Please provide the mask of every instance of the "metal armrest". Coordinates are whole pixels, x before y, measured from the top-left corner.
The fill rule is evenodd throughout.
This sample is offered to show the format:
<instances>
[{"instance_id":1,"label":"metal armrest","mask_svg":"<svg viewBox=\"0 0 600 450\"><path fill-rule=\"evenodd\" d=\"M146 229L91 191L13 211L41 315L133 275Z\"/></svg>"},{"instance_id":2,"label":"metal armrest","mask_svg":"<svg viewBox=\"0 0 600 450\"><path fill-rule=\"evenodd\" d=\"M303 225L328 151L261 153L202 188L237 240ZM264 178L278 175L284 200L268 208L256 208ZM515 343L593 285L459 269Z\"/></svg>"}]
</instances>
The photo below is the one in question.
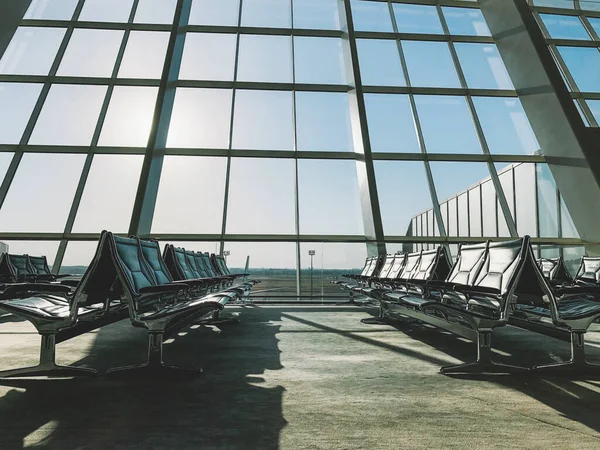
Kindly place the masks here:
<instances>
[{"instance_id":1,"label":"metal armrest","mask_svg":"<svg viewBox=\"0 0 600 450\"><path fill-rule=\"evenodd\" d=\"M71 292L71 288L68 286L59 284L41 283L18 283L6 285L0 295L5 298L9 298L11 296L27 293L44 293L67 294Z\"/></svg>"},{"instance_id":2,"label":"metal armrest","mask_svg":"<svg viewBox=\"0 0 600 450\"><path fill-rule=\"evenodd\" d=\"M453 290L460 293L468 294L495 295L500 295L501 291L496 288L482 286L454 285Z\"/></svg>"}]
</instances>

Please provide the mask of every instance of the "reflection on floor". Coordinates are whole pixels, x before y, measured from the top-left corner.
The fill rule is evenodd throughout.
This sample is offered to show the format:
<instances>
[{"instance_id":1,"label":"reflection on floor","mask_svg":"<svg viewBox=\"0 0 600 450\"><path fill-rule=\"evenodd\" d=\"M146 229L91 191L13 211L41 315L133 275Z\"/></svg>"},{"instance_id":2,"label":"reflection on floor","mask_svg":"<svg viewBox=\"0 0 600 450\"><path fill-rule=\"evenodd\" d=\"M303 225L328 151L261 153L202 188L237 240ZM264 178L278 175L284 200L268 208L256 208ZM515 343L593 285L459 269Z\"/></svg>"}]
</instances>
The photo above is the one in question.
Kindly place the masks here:
<instances>
[{"instance_id":1,"label":"reflection on floor","mask_svg":"<svg viewBox=\"0 0 600 450\"><path fill-rule=\"evenodd\" d=\"M102 377L90 380L16 380L0 382L0 448L85 449L386 449L411 448L600 448L600 380L576 381L557 379L496 377L476 380L448 378L437 373L440 366L474 358L473 344L434 329L413 325L365 325L359 322L375 310L350 306L259 306L240 308L242 323L219 328L194 326L183 331L165 346L165 360L170 363L203 366L205 373L192 381L152 383L137 381L112 381ZM146 335L125 321L58 345L59 362L101 369L143 361ZM569 344L510 327L497 332L494 343L499 361L516 360L528 365L567 358ZM39 338L28 323L0 316L0 349L2 368L35 363ZM600 361L600 333L590 333L590 360Z\"/></svg>"}]
</instances>

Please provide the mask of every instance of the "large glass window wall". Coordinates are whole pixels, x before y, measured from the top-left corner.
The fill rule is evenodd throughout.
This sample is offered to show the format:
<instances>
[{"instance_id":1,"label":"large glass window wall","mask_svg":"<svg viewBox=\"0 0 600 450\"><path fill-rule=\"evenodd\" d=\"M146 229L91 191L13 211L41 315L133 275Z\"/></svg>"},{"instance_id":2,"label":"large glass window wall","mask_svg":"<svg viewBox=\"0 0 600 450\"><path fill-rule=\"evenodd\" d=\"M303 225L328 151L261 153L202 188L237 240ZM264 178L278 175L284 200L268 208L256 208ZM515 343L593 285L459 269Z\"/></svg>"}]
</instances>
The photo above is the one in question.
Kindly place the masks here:
<instances>
[{"instance_id":1,"label":"large glass window wall","mask_svg":"<svg viewBox=\"0 0 600 450\"><path fill-rule=\"evenodd\" d=\"M105 228L123 234L140 232L163 241L228 255L229 266L243 269L249 256L249 269L272 281L256 290L256 296L333 295L327 279L362 266L366 254L427 249L445 242L454 248L464 237L501 239L529 233L537 239L577 238L577 234L493 40L476 2L461 0L399 2L367 0L173 0L165 1L34 0L0 61L0 236L15 252L47 253L55 271L71 272L87 265L95 248L94 238ZM575 25L547 24L558 39L570 39L597 53L597 20L581 23L589 39ZM142 198L153 207L149 224L135 221ZM148 177L143 165L158 162L159 177ZM582 86L593 87L594 77L573 75ZM308 251L313 250L312 289L307 282L311 263ZM600 111L597 104L589 103L590 111Z\"/></svg>"}]
</instances>

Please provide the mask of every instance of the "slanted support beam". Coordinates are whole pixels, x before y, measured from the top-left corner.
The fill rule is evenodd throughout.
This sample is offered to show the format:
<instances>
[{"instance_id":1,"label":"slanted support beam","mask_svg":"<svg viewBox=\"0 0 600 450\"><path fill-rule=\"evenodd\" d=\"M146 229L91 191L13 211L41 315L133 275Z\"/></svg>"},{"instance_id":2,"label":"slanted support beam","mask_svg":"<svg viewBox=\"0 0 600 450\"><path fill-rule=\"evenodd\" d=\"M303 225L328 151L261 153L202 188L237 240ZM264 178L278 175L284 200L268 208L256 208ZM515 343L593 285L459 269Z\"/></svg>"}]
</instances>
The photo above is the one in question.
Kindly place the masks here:
<instances>
[{"instance_id":1,"label":"slanted support beam","mask_svg":"<svg viewBox=\"0 0 600 450\"><path fill-rule=\"evenodd\" d=\"M3 0L0 3L0 57L1 59L22 19L30 5L31 0Z\"/></svg>"},{"instance_id":2,"label":"slanted support beam","mask_svg":"<svg viewBox=\"0 0 600 450\"><path fill-rule=\"evenodd\" d=\"M600 143L598 130L586 127L578 112L527 0L477 0L500 53L550 169L572 217L576 228L583 241L598 242L600 238L600 228L596 222L600 214ZM600 254L600 246L590 245L585 249L591 254Z\"/></svg>"}]
</instances>

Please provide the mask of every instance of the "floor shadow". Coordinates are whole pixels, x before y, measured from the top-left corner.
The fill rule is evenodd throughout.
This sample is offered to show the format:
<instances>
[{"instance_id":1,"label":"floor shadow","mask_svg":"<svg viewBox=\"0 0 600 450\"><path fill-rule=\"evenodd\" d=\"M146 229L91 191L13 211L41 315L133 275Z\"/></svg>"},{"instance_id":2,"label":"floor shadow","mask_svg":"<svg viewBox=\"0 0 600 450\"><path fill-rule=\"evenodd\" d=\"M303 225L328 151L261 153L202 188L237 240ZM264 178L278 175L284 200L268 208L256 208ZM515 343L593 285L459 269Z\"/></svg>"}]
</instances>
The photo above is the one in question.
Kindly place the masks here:
<instances>
[{"instance_id":1,"label":"floor shadow","mask_svg":"<svg viewBox=\"0 0 600 450\"><path fill-rule=\"evenodd\" d=\"M522 393L550 407L570 419L584 424L600 433L600 376L594 377L547 376L531 373L523 376L505 375L484 375L454 376L454 378L467 379L473 382L483 382L494 383ZM561 340L511 326L495 329L493 337L494 360L501 363L530 367L539 364L567 361L570 356L570 344ZM476 347L474 343L445 331L417 322L416 321L390 321L389 325L408 336L464 362L474 361L476 357ZM587 360L593 363L600 363L600 348L593 345L586 345ZM369 315L377 316L377 310L368 310ZM593 333L591 341L597 341L597 333Z\"/></svg>"},{"instance_id":2,"label":"floor shadow","mask_svg":"<svg viewBox=\"0 0 600 450\"><path fill-rule=\"evenodd\" d=\"M48 379L3 381L2 385L13 387L0 401L0 447L5 450L22 448L36 442L36 448L85 449L133 448L190 449L278 449L280 430L285 426L282 410L283 387L279 386L262 386L264 371L282 369L276 334L280 327L272 323L279 320L277 311L261 311L248 309L243 312L241 324L224 326L220 329L196 325L186 328L165 345L165 363L203 367L206 372L190 381L112 381L104 377L86 380L56 380ZM98 368L100 372L110 367L144 362L146 349L146 332L132 328L128 320L100 329L88 356L73 364Z\"/></svg>"}]
</instances>

